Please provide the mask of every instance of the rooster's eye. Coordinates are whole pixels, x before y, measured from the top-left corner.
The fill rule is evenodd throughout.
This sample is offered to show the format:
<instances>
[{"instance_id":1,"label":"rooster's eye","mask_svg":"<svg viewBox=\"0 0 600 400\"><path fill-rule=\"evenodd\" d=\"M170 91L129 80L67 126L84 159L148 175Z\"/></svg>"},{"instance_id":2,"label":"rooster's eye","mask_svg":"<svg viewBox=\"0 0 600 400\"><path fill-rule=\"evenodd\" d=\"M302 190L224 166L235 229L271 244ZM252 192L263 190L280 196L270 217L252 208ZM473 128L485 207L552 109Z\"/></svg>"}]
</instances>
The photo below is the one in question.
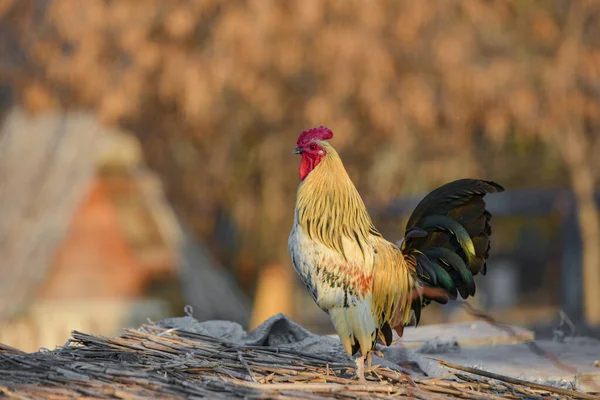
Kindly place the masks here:
<instances>
[{"instance_id":1,"label":"rooster's eye","mask_svg":"<svg viewBox=\"0 0 600 400\"><path fill-rule=\"evenodd\" d=\"M316 145L314 144L313 143L310 147L310 148L312 151L316 150Z\"/></svg>"}]
</instances>

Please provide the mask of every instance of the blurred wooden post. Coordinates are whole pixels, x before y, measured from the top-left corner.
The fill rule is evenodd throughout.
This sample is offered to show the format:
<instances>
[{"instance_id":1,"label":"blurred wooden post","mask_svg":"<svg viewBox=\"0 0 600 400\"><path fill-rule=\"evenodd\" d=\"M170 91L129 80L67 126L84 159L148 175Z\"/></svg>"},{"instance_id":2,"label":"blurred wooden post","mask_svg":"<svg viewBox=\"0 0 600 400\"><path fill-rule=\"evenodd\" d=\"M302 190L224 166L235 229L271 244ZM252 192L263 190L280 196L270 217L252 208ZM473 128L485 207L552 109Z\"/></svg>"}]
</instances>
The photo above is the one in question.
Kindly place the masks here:
<instances>
[{"instance_id":1,"label":"blurred wooden post","mask_svg":"<svg viewBox=\"0 0 600 400\"><path fill-rule=\"evenodd\" d=\"M567 159L567 164L570 165L572 182L577 201L577 211L583 248L582 257L583 297L584 315L587 322L594 326L600 325L600 247L600 225L598 219L598 213L595 202L593 176L588 164L583 160L571 163ZM584 146L581 142L581 152L577 152L580 156L584 156ZM576 140L573 136L566 139L572 140L570 148Z\"/></svg>"},{"instance_id":2,"label":"blurred wooden post","mask_svg":"<svg viewBox=\"0 0 600 400\"><path fill-rule=\"evenodd\" d=\"M269 264L262 268L259 274L250 324L250 329L254 328L273 315L279 313L283 313L289 316L292 310L293 282L292 268L279 263Z\"/></svg>"},{"instance_id":3,"label":"blurred wooden post","mask_svg":"<svg viewBox=\"0 0 600 400\"><path fill-rule=\"evenodd\" d=\"M595 198L595 178L591 163L595 156L590 151L591 143L587 136L584 121L585 114L582 103L573 100L576 93L578 84L577 65L580 61L586 16L590 10L588 9L593 2L571 2L563 31L562 40L556 51L555 64L547 76L546 91L555 120L552 125L551 136L569 172L571 183L577 202L577 213L582 243L582 266L584 315L587 322L592 325L600 325L600 253L600 226Z\"/></svg>"}]
</instances>

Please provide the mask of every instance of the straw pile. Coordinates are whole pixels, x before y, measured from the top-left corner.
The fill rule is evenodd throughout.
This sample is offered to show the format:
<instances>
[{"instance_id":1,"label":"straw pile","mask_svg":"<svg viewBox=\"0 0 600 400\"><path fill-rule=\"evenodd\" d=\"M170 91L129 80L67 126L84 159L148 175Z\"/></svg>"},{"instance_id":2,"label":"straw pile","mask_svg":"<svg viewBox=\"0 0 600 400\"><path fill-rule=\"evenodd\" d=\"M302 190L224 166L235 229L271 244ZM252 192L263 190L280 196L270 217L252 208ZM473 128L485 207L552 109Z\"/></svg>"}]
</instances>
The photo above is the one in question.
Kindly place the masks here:
<instances>
[{"instance_id":1,"label":"straw pile","mask_svg":"<svg viewBox=\"0 0 600 400\"><path fill-rule=\"evenodd\" d=\"M5 346L0 346L0 397L59 399L77 397L112 399L129 399L142 397L177 398L203 397L218 398L299 398L322 399L374 398L389 399L401 396L422 399L464 398L469 399L564 398L599 398L590 394L525 382L472 369L444 363L448 370L447 376L435 378L411 377L378 365L367 374L368 384L363 385L353 378L354 364L340 362L319 354L308 354L287 348L278 348L263 346L243 346L205 335L149 324L135 330L125 330L123 336L116 338L100 337L74 331L68 344L55 350L27 354Z\"/></svg>"}]
</instances>

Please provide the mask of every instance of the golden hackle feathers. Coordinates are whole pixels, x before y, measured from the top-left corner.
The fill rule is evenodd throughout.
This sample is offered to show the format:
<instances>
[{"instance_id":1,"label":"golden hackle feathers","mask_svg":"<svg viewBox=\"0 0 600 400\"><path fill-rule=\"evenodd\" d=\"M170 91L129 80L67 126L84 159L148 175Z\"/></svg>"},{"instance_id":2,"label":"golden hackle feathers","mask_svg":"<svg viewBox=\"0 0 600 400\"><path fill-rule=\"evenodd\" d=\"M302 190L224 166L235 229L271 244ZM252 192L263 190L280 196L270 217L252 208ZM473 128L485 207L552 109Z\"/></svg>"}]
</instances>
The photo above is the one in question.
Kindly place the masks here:
<instances>
[{"instance_id":1,"label":"golden hackle feathers","mask_svg":"<svg viewBox=\"0 0 600 400\"><path fill-rule=\"evenodd\" d=\"M374 247L377 253L377 257L373 269L373 301L372 305L374 314L379 317L381 324L387 323L392 327L409 322L411 309L412 295L415 284L411 271L414 271L405 259L398 248L393 244L382 239L377 241Z\"/></svg>"},{"instance_id":2,"label":"golden hackle feathers","mask_svg":"<svg viewBox=\"0 0 600 400\"><path fill-rule=\"evenodd\" d=\"M338 154L326 141L317 142L325 149L326 155L315 168L299 186L296 203L298 222L305 230L310 237L318 240L326 246L344 255L343 237L358 242L361 246L367 244L370 236L382 237L375 228L360 195L352 182L345 169Z\"/></svg>"}]
</instances>

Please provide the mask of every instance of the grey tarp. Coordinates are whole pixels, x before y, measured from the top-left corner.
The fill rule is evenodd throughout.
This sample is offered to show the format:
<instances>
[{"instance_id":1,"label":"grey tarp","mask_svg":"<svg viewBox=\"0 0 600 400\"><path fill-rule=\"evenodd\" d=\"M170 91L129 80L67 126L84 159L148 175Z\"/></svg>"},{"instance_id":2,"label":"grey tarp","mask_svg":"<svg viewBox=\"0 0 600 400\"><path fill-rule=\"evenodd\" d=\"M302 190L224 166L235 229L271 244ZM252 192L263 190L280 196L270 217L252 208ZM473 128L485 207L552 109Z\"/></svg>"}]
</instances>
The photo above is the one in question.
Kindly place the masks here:
<instances>
[{"instance_id":1,"label":"grey tarp","mask_svg":"<svg viewBox=\"0 0 600 400\"><path fill-rule=\"evenodd\" d=\"M239 323L216 320L201 322L190 316L164 319L157 324L163 328L180 330L213 337L240 345L249 346L266 346L276 348L290 348L300 352L327 356L328 359L339 361L346 361L350 360L337 336L324 336L315 334L309 331L282 314L276 314L250 332L246 332ZM384 355L383 359L375 355L373 357L373 364L381 364L394 370L408 372L412 375L436 377L441 375L444 371L436 362L421 356L418 352L407 349L398 344L391 347L379 346L378 348Z\"/></svg>"}]
</instances>

